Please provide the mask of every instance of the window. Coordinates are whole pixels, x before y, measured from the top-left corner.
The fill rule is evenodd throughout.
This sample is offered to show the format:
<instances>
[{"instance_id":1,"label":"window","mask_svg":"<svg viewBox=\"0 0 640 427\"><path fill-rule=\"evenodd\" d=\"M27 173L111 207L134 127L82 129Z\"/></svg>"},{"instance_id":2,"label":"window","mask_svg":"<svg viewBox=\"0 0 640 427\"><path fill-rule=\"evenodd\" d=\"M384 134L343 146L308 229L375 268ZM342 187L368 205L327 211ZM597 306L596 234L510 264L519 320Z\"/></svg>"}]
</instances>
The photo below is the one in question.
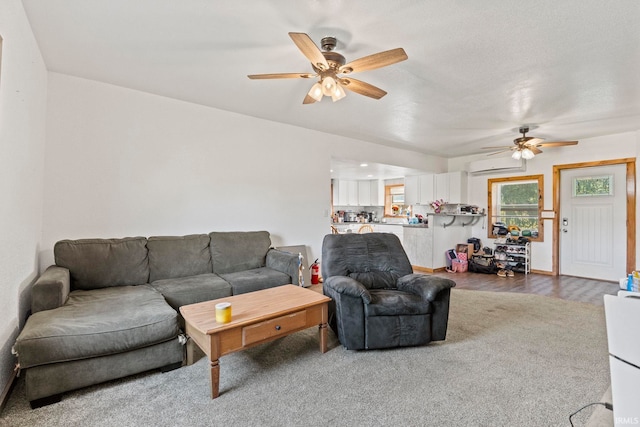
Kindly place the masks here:
<instances>
[{"instance_id":1,"label":"window","mask_svg":"<svg viewBox=\"0 0 640 427\"><path fill-rule=\"evenodd\" d=\"M406 216L407 212L411 212L411 205L405 205L404 190L404 184L397 184L395 185L385 185L385 197L384 216L387 217Z\"/></svg>"},{"instance_id":2,"label":"window","mask_svg":"<svg viewBox=\"0 0 640 427\"><path fill-rule=\"evenodd\" d=\"M577 177L573 179L573 196L576 197L605 196L609 196L613 195L613 175L604 175L606 176L588 177Z\"/></svg>"},{"instance_id":3,"label":"window","mask_svg":"<svg viewBox=\"0 0 640 427\"><path fill-rule=\"evenodd\" d=\"M527 176L488 180L488 213L491 224L502 223L507 227L517 227L522 235L529 235L532 241L543 241L543 224L540 218L543 201L543 174ZM488 226L488 238L498 237L494 232L494 226Z\"/></svg>"}]
</instances>

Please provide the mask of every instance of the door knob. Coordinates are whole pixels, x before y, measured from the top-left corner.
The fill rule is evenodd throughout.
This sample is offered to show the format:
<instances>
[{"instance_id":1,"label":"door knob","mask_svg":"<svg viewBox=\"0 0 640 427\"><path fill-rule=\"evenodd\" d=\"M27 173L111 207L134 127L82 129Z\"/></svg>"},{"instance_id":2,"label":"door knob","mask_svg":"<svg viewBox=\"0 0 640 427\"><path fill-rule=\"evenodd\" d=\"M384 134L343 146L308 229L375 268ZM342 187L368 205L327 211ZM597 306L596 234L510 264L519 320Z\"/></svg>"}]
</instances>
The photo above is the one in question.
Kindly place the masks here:
<instances>
[{"instance_id":1,"label":"door knob","mask_svg":"<svg viewBox=\"0 0 640 427\"><path fill-rule=\"evenodd\" d=\"M565 228L561 230L565 233L567 233L568 230Z\"/></svg>"}]
</instances>

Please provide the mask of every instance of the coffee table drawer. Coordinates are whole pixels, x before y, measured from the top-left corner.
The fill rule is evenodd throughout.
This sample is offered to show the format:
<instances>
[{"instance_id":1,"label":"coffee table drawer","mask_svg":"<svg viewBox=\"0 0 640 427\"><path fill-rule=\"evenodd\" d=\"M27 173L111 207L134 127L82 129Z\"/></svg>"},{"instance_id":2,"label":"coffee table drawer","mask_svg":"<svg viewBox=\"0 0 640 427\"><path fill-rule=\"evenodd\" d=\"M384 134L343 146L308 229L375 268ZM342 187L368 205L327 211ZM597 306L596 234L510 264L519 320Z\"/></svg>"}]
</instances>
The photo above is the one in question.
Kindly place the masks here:
<instances>
[{"instance_id":1,"label":"coffee table drawer","mask_svg":"<svg viewBox=\"0 0 640 427\"><path fill-rule=\"evenodd\" d=\"M306 311L299 312L269 320L252 325L244 327L242 332L243 338L243 346L249 345L255 343L281 335L285 335L295 330L305 328L306 324Z\"/></svg>"}]
</instances>

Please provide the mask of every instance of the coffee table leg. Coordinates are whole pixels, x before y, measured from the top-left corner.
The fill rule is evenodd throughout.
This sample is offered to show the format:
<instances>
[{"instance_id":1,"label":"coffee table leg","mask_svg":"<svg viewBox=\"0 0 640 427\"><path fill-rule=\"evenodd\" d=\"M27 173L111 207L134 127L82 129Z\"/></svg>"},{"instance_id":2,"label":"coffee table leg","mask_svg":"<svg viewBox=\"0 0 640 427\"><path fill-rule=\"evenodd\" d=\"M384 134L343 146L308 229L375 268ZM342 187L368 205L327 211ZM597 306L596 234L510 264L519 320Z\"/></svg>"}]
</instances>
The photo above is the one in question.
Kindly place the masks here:
<instances>
[{"instance_id":1,"label":"coffee table leg","mask_svg":"<svg viewBox=\"0 0 640 427\"><path fill-rule=\"evenodd\" d=\"M214 399L219 396L219 389L220 367L219 363L220 353L220 337L216 334L209 335L210 339L209 345L210 347L210 366L211 388L211 398Z\"/></svg>"},{"instance_id":2,"label":"coffee table leg","mask_svg":"<svg viewBox=\"0 0 640 427\"><path fill-rule=\"evenodd\" d=\"M319 325L320 345L320 351L323 353L327 352L327 325L328 324L324 323Z\"/></svg>"},{"instance_id":3,"label":"coffee table leg","mask_svg":"<svg viewBox=\"0 0 640 427\"><path fill-rule=\"evenodd\" d=\"M328 311L328 306L325 302L322 307L322 322L319 326L319 330L320 350L323 353L327 352L327 333Z\"/></svg>"},{"instance_id":4,"label":"coffee table leg","mask_svg":"<svg viewBox=\"0 0 640 427\"><path fill-rule=\"evenodd\" d=\"M211 398L214 399L219 396L219 384L220 368L218 359L210 362L211 368L210 367L211 381Z\"/></svg>"}]
</instances>

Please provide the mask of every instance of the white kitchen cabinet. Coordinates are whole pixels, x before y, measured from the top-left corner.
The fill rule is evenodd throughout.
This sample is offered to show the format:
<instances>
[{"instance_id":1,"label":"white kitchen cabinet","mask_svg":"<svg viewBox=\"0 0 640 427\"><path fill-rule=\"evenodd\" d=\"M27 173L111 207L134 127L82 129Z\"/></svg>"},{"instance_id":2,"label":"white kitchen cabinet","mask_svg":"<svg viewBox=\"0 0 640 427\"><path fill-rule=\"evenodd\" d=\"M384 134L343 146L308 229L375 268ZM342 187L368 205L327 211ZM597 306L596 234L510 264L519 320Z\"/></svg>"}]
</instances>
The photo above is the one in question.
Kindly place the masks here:
<instances>
[{"instance_id":1,"label":"white kitchen cabinet","mask_svg":"<svg viewBox=\"0 0 640 427\"><path fill-rule=\"evenodd\" d=\"M372 206L371 199L371 185L370 181L358 181L358 206Z\"/></svg>"},{"instance_id":2,"label":"white kitchen cabinet","mask_svg":"<svg viewBox=\"0 0 640 427\"><path fill-rule=\"evenodd\" d=\"M334 180L333 183L334 188L333 195L333 202L334 206L359 206L358 193L358 181L352 180Z\"/></svg>"},{"instance_id":3,"label":"white kitchen cabinet","mask_svg":"<svg viewBox=\"0 0 640 427\"><path fill-rule=\"evenodd\" d=\"M347 182L348 190L347 206L359 206L358 193L358 182L356 181L345 181Z\"/></svg>"},{"instance_id":4,"label":"white kitchen cabinet","mask_svg":"<svg viewBox=\"0 0 640 427\"><path fill-rule=\"evenodd\" d=\"M435 199L442 199L446 202L452 204L463 203L467 203L467 172L462 171L437 174L435 176Z\"/></svg>"},{"instance_id":5,"label":"white kitchen cabinet","mask_svg":"<svg viewBox=\"0 0 640 427\"><path fill-rule=\"evenodd\" d=\"M441 199L446 202L450 202L449 177L448 173L435 174L435 199L439 200Z\"/></svg>"},{"instance_id":6,"label":"white kitchen cabinet","mask_svg":"<svg viewBox=\"0 0 640 427\"><path fill-rule=\"evenodd\" d=\"M404 192L405 204L410 205L414 205L418 204L419 194L419 176L405 176L404 181Z\"/></svg>"},{"instance_id":7,"label":"white kitchen cabinet","mask_svg":"<svg viewBox=\"0 0 640 427\"><path fill-rule=\"evenodd\" d=\"M405 177L405 204L416 205L429 205L434 199L434 174L424 174L426 175L408 176Z\"/></svg>"},{"instance_id":8,"label":"white kitchen cabinet","mask_svg":"<svg viewBox=\"0 0 640 427\"><path fill-rule=\"evenodd\" d=\"M385 202L384 197L385 199L385 189L383 180L370 180L371 196L371 206L384 206Z\"/></svg>"},{"instance_id":9,"label":"white kitchen cabinet","mask_svg":"<svg viewBox=\"0 0 640 427\"><path fill-rule=\"evenodd\" d=\"M419 205L428 205L435 200L434 193L434 174L428 174L424 175L419 175L419 195L417 203Z\"/></svg>"},{"instance_id":10,"label":"white kitchen cabinet","mask_svg":"<svg viewBox=\"0 0 640 427\"><path fill-rule=\"evenodd\" d=\"M333 189L333 206L384 206L385 189L383 180L344 180L332 179Z\"/></svg>"}]
</instances>

